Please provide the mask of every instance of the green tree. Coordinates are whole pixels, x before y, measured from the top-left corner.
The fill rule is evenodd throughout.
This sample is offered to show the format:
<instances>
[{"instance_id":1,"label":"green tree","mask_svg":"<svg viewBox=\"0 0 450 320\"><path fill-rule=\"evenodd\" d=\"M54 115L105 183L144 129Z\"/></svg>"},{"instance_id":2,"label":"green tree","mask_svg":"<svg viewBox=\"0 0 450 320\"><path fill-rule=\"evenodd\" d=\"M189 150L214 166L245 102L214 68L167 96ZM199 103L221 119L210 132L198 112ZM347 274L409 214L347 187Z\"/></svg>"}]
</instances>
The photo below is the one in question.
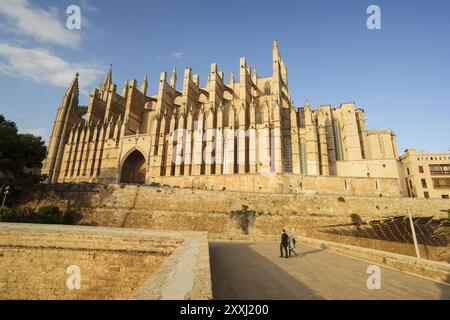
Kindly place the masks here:
<instances>
[{"instance_id":1,"label":"green tree","mask_svg":"<svg viewBox=\"0 0 450 320\"><path fill-rule=\"evenodd\" d=\"M0 186L7 184L11 185L17 189L24 189L36 183L39 183L41 179L38 169L42 168L42 162L46 155L46 148L41 137L37 137L30 134L19 134L16 124L14 122L6 120L4 116L0 114Z\"/></svg>"}]
</instances>

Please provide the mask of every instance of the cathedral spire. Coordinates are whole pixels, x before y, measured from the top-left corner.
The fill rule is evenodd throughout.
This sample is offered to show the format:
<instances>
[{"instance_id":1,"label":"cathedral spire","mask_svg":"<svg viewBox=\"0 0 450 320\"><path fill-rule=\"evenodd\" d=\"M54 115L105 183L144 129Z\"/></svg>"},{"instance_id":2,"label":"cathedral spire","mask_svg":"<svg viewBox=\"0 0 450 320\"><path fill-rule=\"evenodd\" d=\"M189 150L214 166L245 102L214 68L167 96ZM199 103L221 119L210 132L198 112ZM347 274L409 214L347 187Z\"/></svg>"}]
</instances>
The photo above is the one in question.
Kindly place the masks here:
<instances>
[{"instance_id":1,"label":"cathedral spire","mask_svg":"<svg viewBox=\"0 0 450 320\"><path fill-rule=\"evenodd\" d=\"M73 79L66 92L63 101L65 98L66 103L62 103L68 106L73 105L78 106L79 88L79 73L77 72L74 79Z\"/></svg>"},{"instance_id":2,"label":"cathedral spire","mask_svg":"<svg viewBox=\"0 0 450 320\"><path fill-rule=\"evenodd\" d=\"M66 91L66 96L68 96L75 93L76 95L77 96L78 96L79 90L79 74L78 71L75 75L75 77L72 81L68 88L67 93Z\"/></svg>"},{"instance_id":3,"label":"cathedral spire","mask_svg":"<svg viewBox=\"0 0 450 320\"><path fill-rule=\"evenodd\" d=\"M110 67L106 73L102 82L100 86L100 91L105 91L109 90L109 87L112 83L112 65L110 65Z\"/></svg>"}]
</instances>

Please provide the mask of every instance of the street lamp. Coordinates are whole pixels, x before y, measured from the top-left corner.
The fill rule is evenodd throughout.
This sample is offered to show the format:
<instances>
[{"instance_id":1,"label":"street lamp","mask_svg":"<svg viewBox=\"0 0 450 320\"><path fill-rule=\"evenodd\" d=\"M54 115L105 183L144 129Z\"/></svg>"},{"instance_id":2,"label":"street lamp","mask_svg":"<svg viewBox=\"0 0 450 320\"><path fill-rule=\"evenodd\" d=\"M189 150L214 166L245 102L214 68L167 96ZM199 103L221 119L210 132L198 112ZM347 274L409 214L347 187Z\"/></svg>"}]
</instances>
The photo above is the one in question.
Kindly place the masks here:
<instances>
[{"instance_id":1,"label":"street lamp","mask_svg":"<svg viewBox=\"0 0 450 320\"><path fill-rule=\"evenodd\" d=\"M4 207L6 200L7 197L10 193L10 187L9 185L5 188L3 200L2 202L2 206L0 207Z\"/></svg>"},{"instance_id":2,"label":"street lamp","mask_svg":"<svg viewBox=\"0 0 450 320\"><path fill-rule=\"evenodd\" d=\"M421 259L420 252L419 248L415 231L414 223L412 218L411 209L408 209L408 213L409 217L410 225L412 233L414 244L417 258L420 259Z\"/></svg>"}]
</instances>

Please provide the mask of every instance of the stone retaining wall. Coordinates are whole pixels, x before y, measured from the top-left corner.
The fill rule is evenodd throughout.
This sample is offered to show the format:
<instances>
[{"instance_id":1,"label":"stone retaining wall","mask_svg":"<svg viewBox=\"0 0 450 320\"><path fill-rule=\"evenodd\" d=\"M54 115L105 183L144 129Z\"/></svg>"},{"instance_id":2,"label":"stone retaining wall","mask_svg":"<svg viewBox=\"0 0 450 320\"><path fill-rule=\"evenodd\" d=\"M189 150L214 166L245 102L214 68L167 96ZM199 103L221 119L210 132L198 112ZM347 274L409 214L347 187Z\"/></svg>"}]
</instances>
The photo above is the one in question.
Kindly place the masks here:
<instances>
[{"instance_id":1,"label":"stone retaining wall","mask_svg":"<svg viewBox=\"0 0 450 320\"><path fill-rule=\"evenodd\" d=\"M367 178L347 177L325 176L311 176L285 173L281 174L280 173L262 174L256 174L203 175L191 176L165 176L151 177L150 182L175 186L182 188L192 188L196 189L244 192L261 193L317 194L326 195L349 195L395 197L400 197L402 194L400 185L397 178Z\"/></svg>"},{"instance_id":2,"label":"stone retaining wall","mask_svg":"<svg viewBox=\"0 0 450 320\"><path fill-rule=\"evenodd\" d=\"M201 190L185 188L126 185L62 185L43 185L38 192L27 195L21 199L21 205L36 208L42 205L55 204L65 211L74 211L80 214L80 223L84 224L117 227L148 228L158 230L175 230L206 231L211 233L242 234L244 231L238 214L233 216L230 212L241 210L243 205L256 214L248 216L248 233L258 235L278 234L282 228L294 228L306 232L320 226L351 222L350 215L356 213L364 220L368 221L391 215L406 215L408 209L412 209L414 214L424 216L447 217L441 210L450 208L450 200L344 196L307 195L276 193L261 193Z\"/></svg>"},{"instance_id":3,"label":"stone retaining wall","mask_svg":"<svg viewBox=\"0 0 450 320\"><path fill-rule=\"evenodd\" d=\"M209 267L209 256L206 233L161 232L157 231L92 227L0 223L0 295L0 299L160 299L211 299L211 283ZM80 289L69 290L66 283L69 276L66 272L69 266L77 266L80 271ZM169 270L171 277L160 277L156 280L152 280L154 290L152 294L139 288L156 274L166 274ZM183 270L184 290L175 292L165 290L174 283L179 283L179 270ZM187 247L191 248L190 261L171 258L183 254Z\"/></svg>"}]
</instances>

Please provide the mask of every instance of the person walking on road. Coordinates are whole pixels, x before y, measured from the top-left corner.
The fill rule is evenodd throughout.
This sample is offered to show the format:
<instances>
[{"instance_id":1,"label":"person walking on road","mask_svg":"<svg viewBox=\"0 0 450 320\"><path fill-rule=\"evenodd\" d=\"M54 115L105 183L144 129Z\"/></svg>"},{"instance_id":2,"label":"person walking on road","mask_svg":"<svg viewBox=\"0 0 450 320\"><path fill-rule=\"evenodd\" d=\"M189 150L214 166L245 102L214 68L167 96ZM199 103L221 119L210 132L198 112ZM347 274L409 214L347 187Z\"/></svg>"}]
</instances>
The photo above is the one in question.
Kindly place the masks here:
<instances>
[{"instance_id":1,"label":"person walking on road","mask_svg":"<svg viewBox=\"0 0 450 320\"><path fill-rule=\"evenodd\" d=\"M286 229L281 230L283 231L281 238L280 249L280 258L283 258L283 251L284 249L285 257L286 258L288 258L288 243L289 237L285 230Z\"/></svg>"},{"instance_id":2,"label":"person walking on road","mask_svg":"<svg viewBox=\"0 0 450 320\"><path fill-rule=\"evenodd\" d=\"M288 238L289 248L289 258L293 252L296 258L298 256L295 250L296 250L296 240L293 234L293 231L291 231L291 233Z\"/></svg>"}]
</instances>

